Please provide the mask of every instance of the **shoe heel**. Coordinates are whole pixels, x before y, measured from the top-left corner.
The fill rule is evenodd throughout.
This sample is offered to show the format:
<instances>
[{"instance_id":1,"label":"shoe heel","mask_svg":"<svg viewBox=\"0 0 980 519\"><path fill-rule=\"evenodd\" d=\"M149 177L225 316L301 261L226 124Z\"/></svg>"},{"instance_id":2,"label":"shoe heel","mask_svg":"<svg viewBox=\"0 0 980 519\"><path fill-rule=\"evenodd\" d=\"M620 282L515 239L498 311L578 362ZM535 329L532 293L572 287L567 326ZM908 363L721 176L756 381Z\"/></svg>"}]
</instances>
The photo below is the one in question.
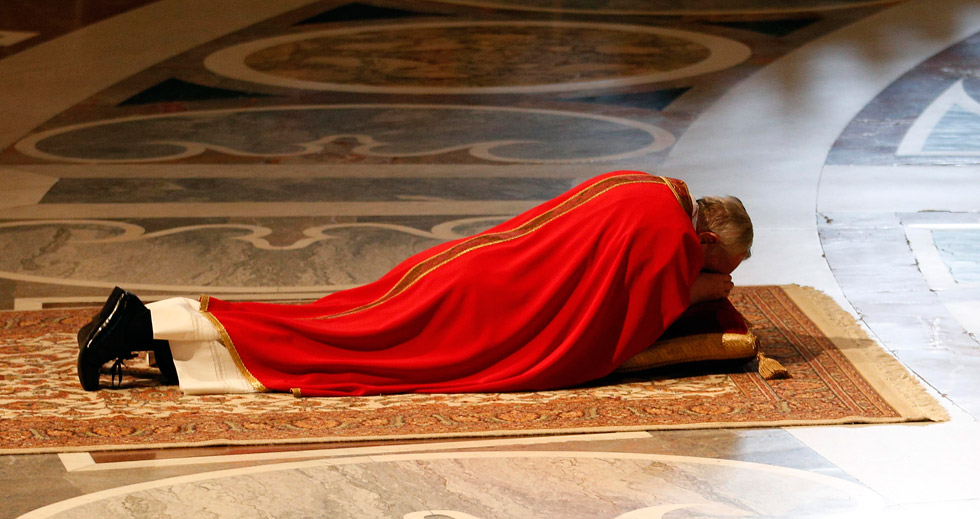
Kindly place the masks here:
<instances>
[{"instance_id":1,"label":"shoe heel","mask_svg":"<svg viewBox=\"0 0 980 519\"><path fill-rule=\"evenodd\" d=\"M127 344L137 336L146 334L152 336L149 312L138 298L116 287L97 317L79 331L79 352L77 360L77 370L80 383L85 391L95 391L100 389L100 371L103 365L113 359L121 360L133 357L132 351ZM138 337L137 342L147 342Z\"/></svg>"}]
</instances>

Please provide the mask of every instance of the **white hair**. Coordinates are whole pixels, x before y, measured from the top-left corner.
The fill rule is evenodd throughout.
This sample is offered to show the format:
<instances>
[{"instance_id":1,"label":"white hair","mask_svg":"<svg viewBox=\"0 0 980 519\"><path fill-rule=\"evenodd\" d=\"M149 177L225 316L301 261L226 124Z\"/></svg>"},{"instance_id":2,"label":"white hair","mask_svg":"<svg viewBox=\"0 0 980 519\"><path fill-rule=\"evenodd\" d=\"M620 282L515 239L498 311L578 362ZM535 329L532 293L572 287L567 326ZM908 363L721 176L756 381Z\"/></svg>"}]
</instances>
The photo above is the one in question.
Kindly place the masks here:
<instances>
[{"instance_id":1,"label":"white hair","mask_svg":"<svg viewBox=\"0 0 980 519\"><path fill-rule=\"evenodd\" d=\"M720 244L728 254L733 255L745 254L746 258L750 256L754 234L751 220L741 201L737 197L727 196L723 197L707 196L697 200L698 208L697 232L712 232L718 235Z\"/></svg>"}]
</instances>

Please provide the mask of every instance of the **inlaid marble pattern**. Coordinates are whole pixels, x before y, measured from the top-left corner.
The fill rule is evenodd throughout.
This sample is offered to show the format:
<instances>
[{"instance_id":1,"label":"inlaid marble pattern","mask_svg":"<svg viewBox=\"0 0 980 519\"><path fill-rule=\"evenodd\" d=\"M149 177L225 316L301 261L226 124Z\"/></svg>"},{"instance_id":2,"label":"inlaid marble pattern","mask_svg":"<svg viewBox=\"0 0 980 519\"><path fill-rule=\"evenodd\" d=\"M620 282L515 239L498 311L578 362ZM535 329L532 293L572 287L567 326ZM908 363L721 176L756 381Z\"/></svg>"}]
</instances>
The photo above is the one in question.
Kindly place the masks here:
<instances>
[{"instance_id":1,"label":"inlaid marble pattern","mask_svg":"<svg viewBox=\"0 0 980 519\"><path fill-rule=\"evenodd\" d=\"M93 517L113 516L121 518L168 517L308 517L420 519L565 518L651 519L665 517L731 517L808 518L856 517L882 509L882 502L874 493L850 482L804 471L737 461L652 454L526 451L517 453L491 452L391 455L282 464L199 474L122 487L41 508L22 519Z\"/></svg>"},{"instance_id":2,"label":"inlaid marble pattern","mask_svg":"<svg viewBox=\"0 0 980 519\"><path fill-rule=\"evenodd\" d=\"M484 209L492 194L461 191L446 182L458 201L429 188L450 173L427 175L425 168L481 168L479 176L582 178L626 164L644 170L669 169L701 191L721 187L755 203L757 254L738 274L740 282L815 284L839 292L838 283L876 337L955 407L955 435L942 426L673 431L651 435L646 441L557 444L552 450L670 453L758 461L811 471L768 475L708 464L618 457L507 458L495 464L485 459L371 459L263 472L183 479L113 490L166 477L198 475L211 468L246 468L264 464L247 458L201 465L68 472L55 455L5 456L0 459L1 518L16 516L63 499L77 498L29 517L258 515L259 497L319 517L353 510L359 517L491 518L491 517L824 517L849 510L853 517L876 517L878 500L855 484L858 480L889 500L881 517L978 516L976 441L980 403L980 350L950 311L958 284L970 284L969 265L948 272L952 285L935 291L906 240L911 226L976 215L964 194L974 188L964 167L952 176L923 168L917 184L897 182L915 173L893 165L976 165L977 37L939 52L980 29L976 3L964 0L292 0L287 7L264 2L90 0L68 2L0 2L0 308L30 299L38 305L94 304L112 283L153 282L157 297L203 285L224 286L240 297L276 298L280 286L324 288L325 284L366 281L417 249L455 234L475 233L504 215ZM466 73L480 85L448 81L441 88L507 88L502 92L413 93L431 65L381 63L367 49L343 55L371 65L363 71L405 72L396 85L370 84L347 68L311 81L317 85L398 87L401 91L320 90L268 82L307 81L252 69L243 77L221 76L203 65L210 55L290 35L337 35L344 28L352 39L383 34L369 29L394 25L507 20L537 23L536 41L546 40L545 26L571 22L632 29L604 31L620 51L602 54L599 44L586 49L630 66L629 74L585 68L596 88L551 70L584 62L548 47L553 63L536 62L542 70L500 79L486 73L494 66L461 62ZM327 196L254 179L294 177L291 167L324 168L326 178L353 164L371 168L373 177L414 178L418 185L391 193L349 190L352 199L295 206L278 198L280 189L318 200ZM672 77L649 68L653 83L629 84L641 75L630 40L650 41L668 34L635 28L681 30L692 48L662 61L682 72L700 54L738 48L729 41L751 48L751 58L705 74ZM843 120L835 118L844 98L848 120L878 92L830 151L830 164L882 166L876 183L859 183L866 170L840 173L844 186L834 192L857 199L854 211L813 212L815 194L829 186L806 171L818 171ZM346 107L332 117L296 120L286 108L262 124L241 126L237 117L211 127L215 114L294 107ZM908 201L930 184L942 195L912 209L892 203L896 191ZM516 45L494 58L516 64L538 57ZM52 140L27 151L5 147L43 133ZM595 483L623 498L616 503L587 493ZM183 184L181 178L242 178L233 183ZM414 105L382 114L349 107ZM717 49L692 35L716 35L727 42ZM847 488L825 484L822 473L850 482ZM649 509L720 501L717 507ZM486 495L512 505L507 511L491 507ZM267 57L270 63L291 64L292 55ZM401 41L415 41L406 31L386 31ZM165 453L178 459L194 455L178 448ZM639 128L622 120L664 130L669 136ZM961 242L945 244L948 262ZM545 186L520 185L529 197ZM78 168L103 168L98 175L80 174ZM306 127L346 118L340 126ZM758 164L778 163L779 176ZM165 143L133 143L141 135Z\"/></svg>"},{"instance_id":3,"label":"inlaid marble pattern","mask_svg":"<svg viewBox=\"0 0 980 519\"><path fill-rule=\"evenodd\" d=\"M0 277L13 280L92 287L110 287L117 283L134 290L167 290L185 293L206 292L307 292L316 295L376 280L403 259L442 242L476 233L502 221L505 217L402 216L396 220L381 218L352 218L330 219L300 218L254 219L204 219L182 220L178 218L127 221L107 220L76 220L0 222Z\"/></svg>"},{"instance_id":4,"label":"inlaid marble pattern","mask_svg":"<svg viewBox=\"0 0 980 519\"><path fill-rule=\"evenodd\" d=\"M781 13L822 11L894 3L902 0L809 0L797 1L737 0L686 0L680 3L669 0L646 1L642 0L579 0L556 2L549 0L435 0L444 3L471 6L529 11L601 14L610 15L719 14Z\"/></svg>"},{"instance_id":5,"label":"inlaid marble pattern","mask_svg":"<svg viewBox=\"0 0 980 519\"><path fill-rule=\"evenodd\" d=\"M831 165L921 165L928 164L973 165L980 161L980 80L971 66L980 56L980 33L942 52L909 71L887 88L848 125L829 153L827 163Z\"/></svg>"},{"instance_id":6,"label":"inlaid marble pattern","mask_svg":"<svg viewBox=\"0 0 980 519\"><path fill-rule=\"evenodd\" d=\"M834 192L844 196L823 196L820 206L834 209L823 212L818 225L823 251L844 294L873 332L893 350L900 359L973 417L980 416L980 396L976 392L980 323L980 290L969 282L977 256L970 227L977 223L976 211L980 207L969 193L977 177L972 167L980 155L980 85L973 65L980 54L980 34L972 33L911 68L878 94L846 127L827 156L821 190L837 184ZM857 185L868 185L865 175L879 179L880 191L861 189ZM850 203L837 204L850 190L857 194ZM967 187L962 191L947 187L959 183ZM954 206L965 212L949 212Z\"/></svg>"},{"instance_id":7,"label":"inlaid marble pattern","mask_svg":"<svg viewBox=\"0 0 980 519\"><path fill-rule=\"evenodd\" d=\"M904 219L907 223L905 231L917 263L930 288L939 298L956 319L980 345L980 215L973 213L936 213L906 215Z\"/></svg>"},{"instance_id":8,"label":"inlaid marble pattern","mask_svg":"<svg viewBox=\"0 0 980 519\"><path fill-rule=\"evenodd\" d=\"M969 93L966 80L959 80L938 97L914 122L899 145L896 155L905 156L971 156L980 155L980 103ZM977 90L975 82L971 81L968 88L974 92Z\"/></svg>"},{"instance_id":9,"label":"inlaid marble pattern","mask_svg":"<svg viewBox=\"0 0 980 519\"><path fill-rule=\"evenodd\" d=\"M225 202L338 202L342 201L363 202L518 200L549 200L575 186L574 179L536 178L531 177L507 178L442 177L438 179L424 178L204 178L76 178L60 179L44 196L40 203L106 203Z\"/></svg>"},{"instance_id":10,"label":"inlaid marble pattern","mask_svg":"<svg viewBox=\"0 0 980 519\"><path fill-rule=\"evenodd\" d=\"M980 291L976 285L958 285L932 238L929 227L941 227L960 220L976 221L976 215L933 212L908 214L881 211L857 213L836 212L824 214L819 229L822 247L836 279L852 305L877 338L886 344L908 366L972 416L980 416L980 398L976 383L980 365L980 350L977 340L980 335L980 321L976 317L980 302ZM956 250L969 254L976 246L968 243ZM936 281L936 272L949 282Z\"/></svg>"},{"instance_id":11,"label":"inlaid marble pattern","mask_svg":"<svg viewBox=\"0 0 980 519\"><path fill-rule=\"evenodd\" d=\"M386 93L517 93L559 91L647 83L689 77L734 66L748 58L751 51L739 42L707 34L648 26L573 22L474 21L385 25L306 32L259 40L224 49L206 58L205 66L218 74L247 81L304 89Z\"/></svg>"},{"instance_id":12,"label":"inlaid marble pattern","mask_svg":"<svg viewBox=\"0 0 980 519\"><path fill-rule=\"evenodd\" d=\"M629 119L553 110L484 106L402 104L396 105L339 105L283 106L264 108L200 111L99 121L45 131L20 141L15 148L25 155L51 161L87 163L149 162L195 158L205 161L204 153L217 153L244 162L293 162L348 163L351 157L362 157L384 164L394 159L433 158L457 152L472 161L540 163L563 163L630 158L664 150L675 141L672 134L655 126ZM24 160L16 154L7 154L7 162Z\"/></svg>"}]
</instances>

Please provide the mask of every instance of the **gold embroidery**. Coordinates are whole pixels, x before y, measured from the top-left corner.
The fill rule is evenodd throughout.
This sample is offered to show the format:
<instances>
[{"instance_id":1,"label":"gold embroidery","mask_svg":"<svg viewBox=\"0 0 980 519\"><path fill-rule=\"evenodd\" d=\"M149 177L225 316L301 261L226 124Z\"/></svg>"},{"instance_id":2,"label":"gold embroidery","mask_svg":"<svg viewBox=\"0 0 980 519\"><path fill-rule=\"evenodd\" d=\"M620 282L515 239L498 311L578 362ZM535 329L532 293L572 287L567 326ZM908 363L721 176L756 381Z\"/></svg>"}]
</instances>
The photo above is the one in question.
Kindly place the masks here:
<instances>
[{"instance_id":1,"label":"gold embroidery","mask_svg":"<svg viewBox=\"0 0 980 519\"><path fill-rule=\"evenodd\" d=\"M293 396L297 398L301 398L302 396L301 388L291 388L291 392Z\"/></svg>"},{"instance_id":2,"label":"gold embroidery","mask_svg":"<svg viewBox=\"0 0 980 519\"><path fill-rule=\"evenodd\" d=\"M310 319L331 319L346 316L372 308L381 304L403 292L435 270L463 255L488 246L503 243L526 236L551 222L610 190L621 186L638 183L671 184L663 177L656 177L640 173L630 173L604 179L574 195L557 206L513 229L493 234L477 235L456 245L451 248L412 267L387 293L371 303L343 312L331 315L315 317ZM676 193L672 185L671 191Z\"/></svg>"},{"instance_id":3,"label":"gold embroidery","mask_svg":"<svg viewBox=\"0 0 980 519\"><path fill-rule=\"evenodd\" d=\"M722 337L723 343L728 350L733 351L758 351L758 340L756 336L750 332L742 334L740 333L724 333Z\"/></svg>"},{"instance_id":4,"label":"gold embroidery","mask_svg":"<svg viewBox=\"0 0 980 519\"><path fill-rule=\"evenodd\" d=\"M508 242L528 235L540 229L549 223L616 187L639 183L666 184L682 207L686 207L675 186L665 177L657 177L639 173L630 173L604 179L574 195L557 206L513 229L493 234L477 235L456 245L449 249L414 266L384 295L375 301L354 309L336 314L311 318L312 319L330 319L353 314L375 307L404 292L430 273L463 255L488 246ZM265 392L270 391L248 371L238 354L231 338L224 327L216 317L208 311L210 300L209 296L201 295L201 312L218 330L223 343L228 350L240 372L256 391ZM297 397L301 396L301 388L291 388L291 392Z\"/></svg>"},{"instance_id":5,"label":"gold embroidery","mask_svg":"<svg viewBox=\"0 0 980 519\"><path fill-rule=\"evenodd\" d=\"M664 183L670 189L681 206L690 217L693 217L693 205L689 191L684 182L676 179L672 179L662 176L658 176ZM683 193L679 192L683 188ZM674 185L676 181L678 185Z\"/></svg>"},{"instance_id":6,"label":"gold embroidery","mask_svg":"<svg viewBox=\"0 0 980 519\"><path fill-rule=\"evenodd\" d=\"M212 324L217 330L223 344L229 352L236 366L241 374L257 392L268 392L268 389L249 372L245 366L238 353L230 336L225 328L216 317L209 312L210 296L206 295L202 295L200 299L200 311Z\"/></svg>"},{"instance_id":7,"label":"gold embroidery","mask_svg":"<svg viewBox=\"0 0 980 519\"><path fill-rule=\"evenodd\" d=\"M673 184L666 178L668 177L658 176L663 182L672 192L677 200L680 202L680 196L677 190Z\"/></svg>"}]
</instances>

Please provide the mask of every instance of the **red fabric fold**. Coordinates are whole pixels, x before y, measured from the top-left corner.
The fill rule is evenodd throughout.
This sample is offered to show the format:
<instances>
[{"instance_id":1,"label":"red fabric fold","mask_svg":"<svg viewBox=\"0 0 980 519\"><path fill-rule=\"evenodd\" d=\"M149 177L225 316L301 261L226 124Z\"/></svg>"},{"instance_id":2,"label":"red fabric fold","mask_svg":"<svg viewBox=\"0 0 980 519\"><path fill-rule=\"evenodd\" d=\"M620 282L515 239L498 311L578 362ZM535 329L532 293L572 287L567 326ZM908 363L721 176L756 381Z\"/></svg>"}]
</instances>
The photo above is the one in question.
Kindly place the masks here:
<instances>
[{"instance_id":1,"label":"red fabric fold","mask_svg":"<svg viewBox=\"0 0 980 519\"><path fill-rule=\"evenodd\" d=\"M258 390L291 391L306 397L426 392L492 392L552 389L580 384L610 374L618 365L652 344L689 305L690 288L702 265L701 250L690 219L687 190L682 182L622 170L597 177L550 201L475 236L442 244L409 258L379 280L302 305L227 302L205 296L202 308L222 329L226 344L247 376Z\"/></svg>"}]
</instances>

